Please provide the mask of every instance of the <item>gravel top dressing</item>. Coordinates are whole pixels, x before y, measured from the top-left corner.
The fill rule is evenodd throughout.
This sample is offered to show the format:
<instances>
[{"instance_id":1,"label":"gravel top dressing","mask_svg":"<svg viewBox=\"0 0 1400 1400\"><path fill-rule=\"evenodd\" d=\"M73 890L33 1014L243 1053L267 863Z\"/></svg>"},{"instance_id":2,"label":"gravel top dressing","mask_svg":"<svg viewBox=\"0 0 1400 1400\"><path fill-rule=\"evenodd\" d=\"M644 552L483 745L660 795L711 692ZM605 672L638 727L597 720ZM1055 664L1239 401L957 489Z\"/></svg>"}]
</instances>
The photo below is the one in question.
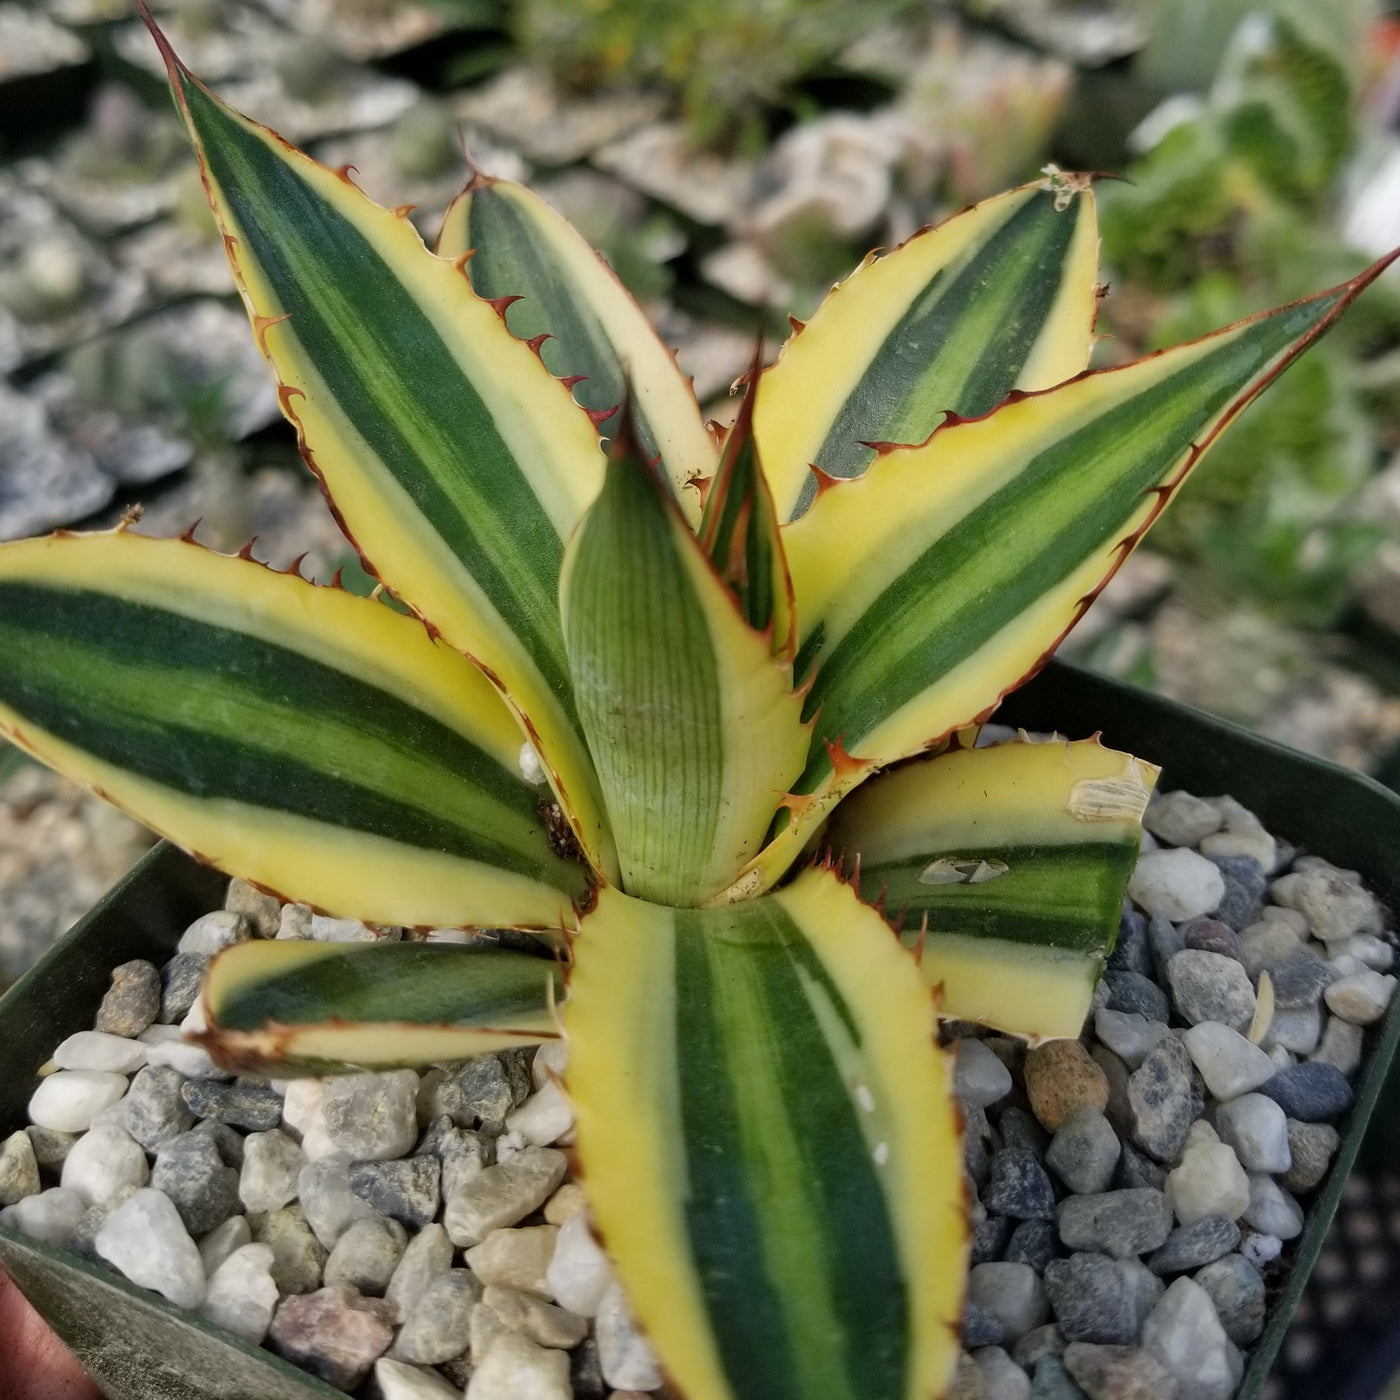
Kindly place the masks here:
<instances>
[{"instance_id":1,"label":"gravel top dressing","mask_svg":"<svg viewBox=\"0 0 1400 1400\"><path fill-rule=\"evenodd\" d=\"M285 905L234 880L223 908L196 919L163 969L141 960L117 967L91 1029L65 1039L30 1101L30 1126L0 1143L0 1222L111 1268L348 1392L385 1400L598 1400L664 1393L660 1372L590 1231L582 1191L568 1170L574 1120L558 1081L567 1054L562 1043L486 1056L449 1067L270 1082L226 1075L183 1032L200 1028L199 983L213 953L250 936L358 941L399 935ZM1171 791L1153 801L1119 936L1082 1038L1034 1046L961 1022L945 1026L966 1121L965 1154L974 1237L956 1400L1225 1400L1235 1392L1308 1203L1332 1164L1371 1026L1382 1019L1394 992L1394 944L1379 903L1354 874L1282 847L1239 802Z\"/></svg>"}]
</instances>

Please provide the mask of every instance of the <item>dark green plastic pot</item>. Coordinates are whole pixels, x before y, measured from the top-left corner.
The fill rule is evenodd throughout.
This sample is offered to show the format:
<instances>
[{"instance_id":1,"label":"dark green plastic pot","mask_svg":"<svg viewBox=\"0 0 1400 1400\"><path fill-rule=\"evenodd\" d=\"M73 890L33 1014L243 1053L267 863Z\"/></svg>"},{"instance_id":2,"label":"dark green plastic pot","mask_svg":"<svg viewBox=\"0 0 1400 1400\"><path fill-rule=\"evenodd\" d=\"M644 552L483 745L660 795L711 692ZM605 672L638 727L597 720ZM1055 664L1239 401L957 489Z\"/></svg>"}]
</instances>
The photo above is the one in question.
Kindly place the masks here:
<instances>
[{"instance_id":1,"label":"dark green plastic pot","mask_svg":"<svg viewBox=\"0 0 1400 1400\"><path fill-rule=\"evenodd\" d=\"M1391 908L1400 907L1400 797L1366 778L1273 744L1225 722L1063 664L1055 664L1007 702L997 719L1031 729L1057 729L1076 738L1100 730L1105 742L1163 765L1163 785L1207 794L1230 793L1259 814L1270 830L1301 848L1357 870ZM0 1261L114 1400L328 1400L341 1394L273 1356L206 1325L108 1272L0 1228ZM140 956L159 963L170 955L184 926L217 902L223 878L161 845L0 1001L0 1137L23 1125L36 1070L64 1036L89 1026L113 965ZM1376 1033L1333 1171L1310 1205L1309 1220L1239 1393L1246 1400L1258 1397L1340 1197L1400 1035L1399 1001Z\"/></svg>"}]
</instances>

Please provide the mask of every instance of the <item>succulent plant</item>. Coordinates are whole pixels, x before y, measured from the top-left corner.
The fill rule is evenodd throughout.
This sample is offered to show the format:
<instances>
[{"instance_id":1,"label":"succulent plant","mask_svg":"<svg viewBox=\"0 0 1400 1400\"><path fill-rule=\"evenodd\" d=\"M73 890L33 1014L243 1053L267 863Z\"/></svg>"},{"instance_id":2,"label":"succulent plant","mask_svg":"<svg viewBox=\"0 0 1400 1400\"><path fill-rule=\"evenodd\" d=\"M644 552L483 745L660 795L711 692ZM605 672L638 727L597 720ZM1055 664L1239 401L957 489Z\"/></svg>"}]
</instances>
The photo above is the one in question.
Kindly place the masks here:
<instances>
[{"instance_id":1,"label":"succulent plant","mask_svg":"<svg viewBox=\"0 0 1400 1400\"><path fill-rule=\"evenodd\" d=\"M283 405L348 534L400 609L174 539L62 534L0 548L0 728L204 859L281 896L375 923L525 930L531 938L340 945L251 940L220 955L206 985L207 1045L227 1063L281 1074L434 1062L567 1035L580 1168L592 1218L669 1377L691 1397L920 1397L942 1393L955 1363L967 1237L957 1117L935 1037L935 1009L1033 1038L1077 1034L1113 936L1156 769L1091 741L972 747L973 726L1048 656L1226 424L1380 272L1119 370L1086 374L1097 298L1094 200L1088 180L1058 174L986 201L856 271L749 385L738 420L717 445L676 365L613 275L544 203L520 186L476 178L451 209L434 255L407 221L224 105L164 50L258 341L279 379Z\"/></svg>"}]
</instances>

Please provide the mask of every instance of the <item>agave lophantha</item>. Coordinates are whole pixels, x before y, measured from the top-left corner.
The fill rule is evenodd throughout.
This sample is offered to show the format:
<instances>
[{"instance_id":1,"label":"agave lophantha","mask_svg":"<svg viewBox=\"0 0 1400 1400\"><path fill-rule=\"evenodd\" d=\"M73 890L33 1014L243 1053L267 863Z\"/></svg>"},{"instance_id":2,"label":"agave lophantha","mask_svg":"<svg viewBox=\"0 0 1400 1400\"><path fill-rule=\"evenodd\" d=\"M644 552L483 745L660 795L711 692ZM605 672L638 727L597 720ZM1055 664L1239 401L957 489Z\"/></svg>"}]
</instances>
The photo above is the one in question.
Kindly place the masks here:
<instances>
[{"instance_id":1,"label":"agave lophantha","mask_svg":"<svg viewBox=\"0 0 1400 1400\"><path fill-rule=\"evenodd\" d=\"M244 299L306 457L370 570L410 613L182 540L63 534L0 548L0 723L18 742L217 866L287 898L375 923L533 930L541 946L247 942L219 956L206 986L207 1044L230 1064L282 1073L436 1062L567 1034L579 1164L593 1220L669 1377L690 1400L919 1400L942 1393L954 1366L967 1241L958 1124L934 1035L935 1008L1033 1038L1078 1034L1111 940L1156 769L1092 741L972 747L969 729L1049 656L1223 427L1380 272L1124 368L1087 374L1097 300L1095 211L1089 181L1057 174L982 203L858 268L749 386L733 429L707 431L688 383L610 271L536 195L478 176L452 206L434 254L406 220L219 102L159 39Z\"/></svg>"}]
</instances>

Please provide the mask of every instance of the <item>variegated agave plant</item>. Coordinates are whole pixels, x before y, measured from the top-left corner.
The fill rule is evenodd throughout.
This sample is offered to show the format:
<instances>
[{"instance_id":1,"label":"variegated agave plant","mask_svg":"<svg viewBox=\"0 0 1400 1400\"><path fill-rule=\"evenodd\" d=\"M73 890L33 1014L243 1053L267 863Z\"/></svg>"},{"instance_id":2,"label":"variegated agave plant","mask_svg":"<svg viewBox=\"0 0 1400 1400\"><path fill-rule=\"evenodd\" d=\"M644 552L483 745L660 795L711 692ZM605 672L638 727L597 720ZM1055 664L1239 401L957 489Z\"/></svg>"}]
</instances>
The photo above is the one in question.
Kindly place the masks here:
<instances>
[{"instance_id":1,"label":"variegated agave plant","mask_svg":"<svg viewBox=\"0 0 1400 1400\"><path fill-rule=\"evenodd\" d=\"M306 455L370 569L415 616L182 540L60 535L0 549L0 723L18 742L212 863L281 896L372 922L532 929L546 954L483 945L244 943L219 957L206 990L210 1046L231 1064L310 1072L451 1060L567 1033L579 1162L594 1222L671 1379L690 1400L920 1400L941 1393L952 1369L967 1247L958 1128L934 1034L935 1007L1031 1037L1077 1035L1115 928L1154 768L1090 742L970 748L966 730L1041 665L1227 423L1379 272L1122 369L1086 374L1097 300L1095 212L1089 182L1056 176L980 204L856 270L750 385L737 423L717 448L686 381L621 286L573 231L525 188L478 177L452 207L434 255L406 220L225 106L166 54L248 311Z\"/></svg>"}]
</instances>

